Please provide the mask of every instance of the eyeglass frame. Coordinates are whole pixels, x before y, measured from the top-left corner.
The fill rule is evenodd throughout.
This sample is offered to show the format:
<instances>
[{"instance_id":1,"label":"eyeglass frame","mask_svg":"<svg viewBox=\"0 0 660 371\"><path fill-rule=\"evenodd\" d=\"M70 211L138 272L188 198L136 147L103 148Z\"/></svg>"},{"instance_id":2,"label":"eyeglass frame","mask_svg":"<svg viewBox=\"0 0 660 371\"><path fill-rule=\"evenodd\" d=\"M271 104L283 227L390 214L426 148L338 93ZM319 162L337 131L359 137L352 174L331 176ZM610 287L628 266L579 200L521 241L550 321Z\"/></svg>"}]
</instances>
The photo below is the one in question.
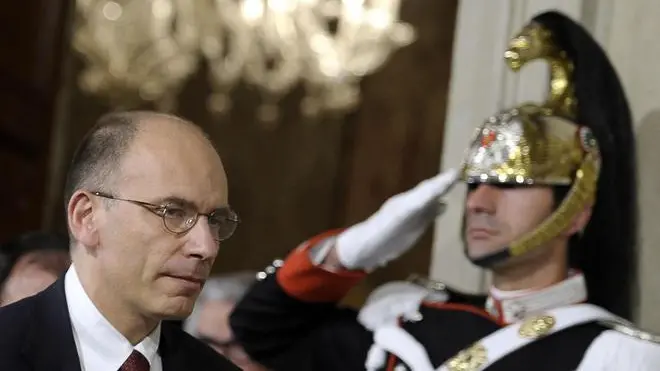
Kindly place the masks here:
<instances>
[{"instance_id":1,"label":"eyeglass frame","mask_svg":"<svg viewBox=\"0 0 660 371\"><path fill-rule=\"evenodd\" d=\"M229 206L216 209L210 213L202 213L193 207L195 214L193 221L188 228L181 231L175 231L169 228L167 225L165 214L170 203L166 204L155 204L143 201L136 200L117 197L111 194L99 191L90 191L90 193L98 197L113 200L127 202L141 207L162 219L163 225L167 232L180 236L185 234L195 227L199 220L199 216L204 216L208 219L212 218L217 210L227 210L230 214L226 219L229 221L234 223L232 232L223 238L218 237L215 241L220 242L225 241L231 237L232 237L241 221L237 213ZM181 199L182 203L192 204L191 202ZM188 224L187 221L192 219L188 218L185 223ZM173 200L171 204L175 203ZM179 205L180 207L185 205Z\"/></svg>"}]
</instances>

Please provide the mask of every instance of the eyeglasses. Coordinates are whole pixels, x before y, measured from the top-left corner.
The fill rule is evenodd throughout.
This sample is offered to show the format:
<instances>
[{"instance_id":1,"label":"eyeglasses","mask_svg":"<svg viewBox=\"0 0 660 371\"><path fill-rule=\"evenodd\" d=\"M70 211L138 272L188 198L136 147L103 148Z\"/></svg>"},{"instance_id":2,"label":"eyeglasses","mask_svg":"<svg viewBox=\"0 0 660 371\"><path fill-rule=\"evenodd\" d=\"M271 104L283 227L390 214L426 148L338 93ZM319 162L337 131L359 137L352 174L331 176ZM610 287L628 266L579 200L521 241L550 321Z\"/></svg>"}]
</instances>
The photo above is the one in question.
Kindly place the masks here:
<instances>
[{"instance_id":1,"label":"eyeglasses","mask_svg":"<svg viewBox=\"0 0 660 371\"><path fill-rule=\"evenodd\" d=\"M207 216L208 223L216 241L220 242L226 240L232 236L240 222L238 215L229 207L219 208L207 214L198 212L194 206L188 201L180 199L175 200L171 199L159 205L146 202L120 198L103 192L91 192L96 196L113 200L128 202L142 207L154 214L162 218L165 229L173 234L180 235L185 233L192 229L198 221L200 216Z\"/></svg>"}]
</instances>

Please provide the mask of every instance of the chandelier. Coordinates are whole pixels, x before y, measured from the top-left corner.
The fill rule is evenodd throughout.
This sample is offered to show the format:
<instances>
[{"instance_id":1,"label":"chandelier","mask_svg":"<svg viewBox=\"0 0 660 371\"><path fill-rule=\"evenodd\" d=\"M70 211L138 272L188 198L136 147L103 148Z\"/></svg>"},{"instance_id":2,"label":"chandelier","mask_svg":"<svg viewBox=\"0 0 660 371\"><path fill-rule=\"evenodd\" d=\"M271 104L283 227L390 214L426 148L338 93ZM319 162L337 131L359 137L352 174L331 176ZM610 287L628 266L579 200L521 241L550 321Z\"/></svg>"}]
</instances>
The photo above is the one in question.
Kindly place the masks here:
<instances>
[{"instance_id":1,"label":"chandelier","mask_svg":"<svg viewBox=\"0 0 660 371\"><path fill-rule=\"evenodd\" d=\"M275 121L278 116L278 101L301 83L306 90L300 109L306 116L314 116L326 111L347 112L359 103L359 83L362 77L372 73L384 64L392 52L411 43L415 37L413 27L399 20L400 0L78 0L72 47L86 59L85 68L79 77L79 84L82 90L108 100L115 107L132 108L149 101L165 112L174 110L179 93L189 77L197 71L202 61L206 62L211 90L207 103L208 109L217 114L225 114L232 107L230 95L234 87L242 81L257 88L262 98L257 117L265 121Z\"/></svg>"}]
</instances>

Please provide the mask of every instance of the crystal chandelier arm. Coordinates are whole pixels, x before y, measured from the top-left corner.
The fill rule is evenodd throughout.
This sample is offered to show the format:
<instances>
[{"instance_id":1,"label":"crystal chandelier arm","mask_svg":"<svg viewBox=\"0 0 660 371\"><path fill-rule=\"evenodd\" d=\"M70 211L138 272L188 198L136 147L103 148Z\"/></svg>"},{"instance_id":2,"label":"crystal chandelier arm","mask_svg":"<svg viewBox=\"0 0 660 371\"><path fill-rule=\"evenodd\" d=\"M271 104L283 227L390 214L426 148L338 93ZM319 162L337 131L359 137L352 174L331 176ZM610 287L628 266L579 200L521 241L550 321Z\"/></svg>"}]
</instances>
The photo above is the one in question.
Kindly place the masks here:
<instances>
[{"instance_id":1,"label":"crystal chandelier arm","mask_svg":"<svg viewBox=\"0 0 660 371\"><path fill-rule=\"evenodd\" d=\"M208 61L212 76L212 84L224 90L228 90L236 84L242 75L248 52L254 36L247 24L242 18L241 9L234 0L215 0L210 8L202 8L203 24L201 39L201 52Z\"/></svg>"},{"instance_id":2,"label":"crystal chandelier arm","mask_svg":"<svg viewBox=\"0 0 660 371\"><path fill-rule=\"evenodd\" d=\"M269 2L265 8L264 16L261 23L255 31L255 40L249 53L245 72L247 81L260 87L273 96L279 96L289 91L298 80L302 70L301 51L298 30L293 20L297 9L280 8ZM296 6L292 2L291 7Z\"/></svg>"},{"instance_id":3,"label":"crystal chandelier arm","mask_svg":"<svg viewBox=\"0 0 660 371\"><path fill-rule=\"evenodd\" d=\"M83 89L108 98L115 105L130 107L138 105L144 100L172 102L184 80L196 67L197 38L194 31L194 2L179 0L154 0L98 1L82 0L77 3L78 16L74 33L74 46L87 60L87 68L83 72L81 82Z\"/></svg>"},{"instance_id":4,"label":"crystal chandelier arm","mask_svg":"<svg viewBox=\"0 0 660 371\"><path fill-rule=\"evenodd\" d=\"M74 48L86 58L87 65L81 76L83 89L105 97L122 106L134 106L145 100L156 102L173 100L185 81L195 70L200 57L206 58L210 69L209 76L214 97L221 95L223 99L216 107L227 107L228 94L242 77L260 90L271 106L302 80L315 104L309 106L343 109L351 108L358 102L360 78L382 66L393 51L413 39L395 35L411 27L397 21L401 0L77 0L77 19L73 38ZM338 31L329 31L329 22L337 20Z\"/></svg>"}]
</instances>

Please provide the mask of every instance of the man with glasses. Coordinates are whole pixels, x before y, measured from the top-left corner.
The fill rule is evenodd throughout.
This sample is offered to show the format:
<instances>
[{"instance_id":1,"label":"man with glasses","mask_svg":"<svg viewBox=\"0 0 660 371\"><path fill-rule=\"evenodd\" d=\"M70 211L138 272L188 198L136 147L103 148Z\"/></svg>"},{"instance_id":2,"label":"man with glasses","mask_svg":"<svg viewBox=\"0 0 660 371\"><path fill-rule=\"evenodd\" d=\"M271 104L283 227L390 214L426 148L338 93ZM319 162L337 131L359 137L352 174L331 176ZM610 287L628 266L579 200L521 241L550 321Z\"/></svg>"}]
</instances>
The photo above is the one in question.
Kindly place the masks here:
<instances>
[{"instance_id":1,"label":"man with glasses","mask_svg":"<svg viewBox=\"0 0 660 371\"><path fill-rule=\"evenodd\" d=\"M232 236L239 220L228 204L227 181L221 160L210 141L196 125L176 117L152 112L117 112L104 116L84 139L75 153L70 167L65 190L65 206L71 242L72 265L65 275L42 293L0 309L0 368L15 371L77 370L86 371L106 370L135 371L238 370L235 366L168 320L181 320L190 314L218 253L220 242Z\"/></svg>"}]
</instances>

